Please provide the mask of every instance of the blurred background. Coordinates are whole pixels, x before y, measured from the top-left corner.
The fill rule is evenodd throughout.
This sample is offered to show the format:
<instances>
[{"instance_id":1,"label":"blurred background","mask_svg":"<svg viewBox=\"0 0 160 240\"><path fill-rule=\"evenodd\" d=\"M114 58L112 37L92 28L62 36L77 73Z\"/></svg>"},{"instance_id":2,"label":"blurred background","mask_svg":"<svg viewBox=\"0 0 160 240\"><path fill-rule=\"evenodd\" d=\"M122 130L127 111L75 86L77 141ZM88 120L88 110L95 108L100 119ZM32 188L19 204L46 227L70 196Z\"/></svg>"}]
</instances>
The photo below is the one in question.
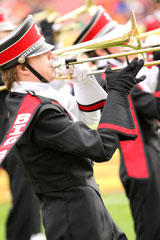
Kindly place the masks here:
<instances>
[{"instance_id":1,"label":"blurred background","mask_svg":"<svg viewBox=\"0 0 160 240\"><path fill-rule=\"evenodd\" d=\"M55 29L57 32L62 28L64 29L58 37L59 44L63 47L72 45L74 41L82 29L94 13L94 6L101 5L106 9L110 16L120 24L124 24L129 20L132 8L134 10L139 31L141 33L154 29L156 20L159 26L160 18L160 5L159 1L151 0L95 0L91 1L79 0L29 0L0 0L0 10L5 12L7 16L14 24L18 24L29 14L33 14L37 22L41 21L43 18L47 18L52 22L56 22ZM135 236L132 217L130 212L129 203L125 195L119 176L119 151L117 150L112 159L108 162L99 164L95 164L95 177L100 187L101 192L106 205L111 214L114 219L127 235L130 240L135 239ZM0 169L0 240L5 240L5 223L9 209L10 210L12 198L10 192L8 176L4 169ZM60 18L74 10L78 10L82 13L70 15L70 18L64 21L60 21ZM87 2L93 7L90 12L88 11L82 11L82 7L84 7ZM147 22L147 20L150 16L154 17L154 21ZM54 19L59 18L59 23Z\"/></svg>"}]
</instances>

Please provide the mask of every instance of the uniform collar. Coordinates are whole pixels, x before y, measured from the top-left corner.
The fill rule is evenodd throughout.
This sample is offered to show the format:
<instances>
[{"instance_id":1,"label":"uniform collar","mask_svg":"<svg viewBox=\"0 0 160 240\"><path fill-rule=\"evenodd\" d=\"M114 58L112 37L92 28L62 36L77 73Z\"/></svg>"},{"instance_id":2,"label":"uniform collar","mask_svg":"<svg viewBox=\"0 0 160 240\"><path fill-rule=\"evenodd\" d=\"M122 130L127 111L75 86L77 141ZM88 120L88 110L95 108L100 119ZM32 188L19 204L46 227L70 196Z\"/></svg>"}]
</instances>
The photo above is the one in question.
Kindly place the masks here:
<instances>
[{"instance_id":1,"label":"uniform collar","mask_svg":"<svg viewBox=\"0 0 160 240\"><path fill-rule=\"evenodd\" d=\"M57 90L53 89L53 87L52 87L47 83L35 82L31 82L21 81L19 82L14 82L13 86L11 90L11 92L16 92L23 93L25 94L29 92L33 92L36 95L42 96L47 98L54 99L58 101L60 101Z\"/></svg>"}]
</instances>

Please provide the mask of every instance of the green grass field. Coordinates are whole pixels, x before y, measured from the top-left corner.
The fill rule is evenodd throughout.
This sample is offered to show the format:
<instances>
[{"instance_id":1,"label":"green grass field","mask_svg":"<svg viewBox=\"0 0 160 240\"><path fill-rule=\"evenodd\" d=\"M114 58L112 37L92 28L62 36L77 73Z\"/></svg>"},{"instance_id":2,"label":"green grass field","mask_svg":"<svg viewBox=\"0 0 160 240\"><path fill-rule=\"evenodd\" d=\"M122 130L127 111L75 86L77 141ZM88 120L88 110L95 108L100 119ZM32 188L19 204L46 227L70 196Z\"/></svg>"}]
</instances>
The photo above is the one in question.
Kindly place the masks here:
<instances>
[{"instance_id":1,"label":"green grass field","mask_svg":"<svg viewBox=\"0 0 160 240\"><path fill-rule=\"evenodd\" d=\"M128 240L135 240L135 235L133 227L133 220L131 215L128 201L124 193L122 192L120 193L114 193L110 194L102 195L104 201L107 208L114 220L119 226L126 234L128 238ZM0 240L6 240L5 235L5 223L9 209L12 206L9 204L0 204Z\"/></svg>"},{"instance_id":2,"label":"green grass field","mask_svg":"<svg viewBox=\"0 0 160 240\"><path fill-rule=\"evenodd\" d=\"M125 195L124 193L116 193L112 194L109 194L102 196L106 206L112 217L117 224L125 233L128 238L128 240L135 240L136 238L136 236L134 230L134 225L130 209L128 200Z\"/></svg>"}]
</instances>

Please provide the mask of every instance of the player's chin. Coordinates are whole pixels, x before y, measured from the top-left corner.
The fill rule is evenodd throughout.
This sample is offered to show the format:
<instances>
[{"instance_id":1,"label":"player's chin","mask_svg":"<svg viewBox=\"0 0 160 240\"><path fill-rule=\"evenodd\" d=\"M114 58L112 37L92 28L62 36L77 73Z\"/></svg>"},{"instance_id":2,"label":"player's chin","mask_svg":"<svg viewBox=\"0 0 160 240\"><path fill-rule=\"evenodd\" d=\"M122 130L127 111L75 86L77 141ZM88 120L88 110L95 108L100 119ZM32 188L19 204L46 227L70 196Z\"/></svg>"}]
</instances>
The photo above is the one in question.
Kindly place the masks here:
<instances>
[{"instance_id":1,"label":"player's chin","mask_svg":"<svg viewBox=\"0 0 160 240\"><path fill-rule=\"evenodd\" d=\"M53 67L50 72L50 77L53 78L51 79L56 78L56 71L53 70Z\"/></svg>"},{"instance_id":2,"label":"player's chin","mask_svg":"<svg viewBox=\"0 0 160 240\"><path fill-rule=\"evenodd\" d=\"M46 79L50 82L53 81L56 77L56 75L54 74L50 74L50 76Z\"/></svg>"}]
</instances>

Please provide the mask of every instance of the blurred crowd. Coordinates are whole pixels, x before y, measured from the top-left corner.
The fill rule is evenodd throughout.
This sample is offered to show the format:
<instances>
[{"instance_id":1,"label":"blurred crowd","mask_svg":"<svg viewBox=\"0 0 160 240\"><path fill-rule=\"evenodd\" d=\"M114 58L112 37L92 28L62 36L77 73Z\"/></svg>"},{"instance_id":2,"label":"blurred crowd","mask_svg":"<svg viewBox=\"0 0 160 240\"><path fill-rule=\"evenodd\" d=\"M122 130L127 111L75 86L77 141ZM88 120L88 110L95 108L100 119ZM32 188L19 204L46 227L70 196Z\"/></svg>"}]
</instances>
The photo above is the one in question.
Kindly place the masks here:
<instances>
[{"instance_id":1,"label":"blurred crowd","mask_svg":"<svg viewBox=\"0 0 160 240\"><path fill-rule=\"evenodd\" d=\"M64 15L70 12L75 9L78 9L88 2L91 4L100 5L104 7L111 17L117 21L118 23L122 24L126 23L129 19L131 14L131 10L133 9L135 13L137 23L139 27L139 31L142 32L148 31L154 28L159 27L160 15L160 1L156 0L106 0L94 0L90 1L80 0L75 1L71 0L70 1L66 0L61 1L55 0L45 0L47 1L37 0L34 1L30 0L0 0L0 7L1 11L5 11L6 16L15 24L17 24L23 20L29 13L34 14L39 13L44 11L48 11L45 16L49 16L53 12L55 13L54 17L59 17ZM89 18L88 14L82 14L75 18L74 17L74 21L78 22L83 26L88 22Z\"/></svg>"}]
</instances>

